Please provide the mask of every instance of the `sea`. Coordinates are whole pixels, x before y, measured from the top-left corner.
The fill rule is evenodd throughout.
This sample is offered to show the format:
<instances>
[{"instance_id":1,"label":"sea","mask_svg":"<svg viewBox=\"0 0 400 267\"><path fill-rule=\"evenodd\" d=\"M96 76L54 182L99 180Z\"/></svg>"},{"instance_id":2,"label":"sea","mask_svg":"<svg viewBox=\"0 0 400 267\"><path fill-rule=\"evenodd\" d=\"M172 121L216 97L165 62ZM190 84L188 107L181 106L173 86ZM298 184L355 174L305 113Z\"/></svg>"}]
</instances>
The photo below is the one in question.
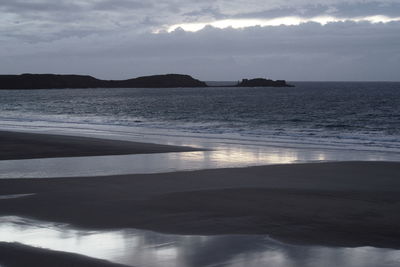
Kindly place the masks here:
<instances>
[{"instance_id":1,"label":"sea","mask_svg":"<svg viewBox=\"0 0 400 267\"><path fill-rule=\"evenodd\" d=\"M233 140L240 142L255 141L282 146L314 146L341 149L354 149L370 151L400 152L400 83L392 82L291 82L297 87L289 88L240 88L232 87L132 89L121 88L101 89L0 90L0 127L44 128L59 127L82 129L107 129L111 132L122 128L129 132L138 129L154 134L192 136Z\"/></svg>"}]
</instances>

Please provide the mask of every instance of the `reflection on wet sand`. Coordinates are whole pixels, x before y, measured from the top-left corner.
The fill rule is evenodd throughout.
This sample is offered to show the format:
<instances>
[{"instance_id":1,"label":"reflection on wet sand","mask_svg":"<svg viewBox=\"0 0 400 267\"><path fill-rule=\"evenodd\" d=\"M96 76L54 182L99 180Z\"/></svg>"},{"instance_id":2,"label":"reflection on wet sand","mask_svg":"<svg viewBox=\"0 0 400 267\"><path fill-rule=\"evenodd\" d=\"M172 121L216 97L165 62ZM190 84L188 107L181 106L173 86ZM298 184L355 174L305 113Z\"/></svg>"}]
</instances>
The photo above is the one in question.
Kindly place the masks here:
<instances>
[{"instance_id":1,"label":"reflection on wet sand","mask_svg":"<svg viewBox=\"0 0 400 267\"><path fill-rule=\"evenodd\" d=\"M202 146L214 150L210 151L187 152L171 153L105 156L58 158L53 158L18 160L8 160L0 161L0 178L29 178L95 176L143 173L156 173L191 170L239 167L280 164L328 161L385 161L400 160L399 155L383 153L364 153L360 151L353 151L325 150L273 147L246 145L233 145L225 144L213 147L208 145ZM183 145L197 146L201 147L198 143L187 143Z\"/></svg>"},{"instance_id":2,"label":"reflection on wet sand","mask_svg":"<svg viewBox=\"0 0 400 267\"><path fill-rule=\"evenodd\" d=\"M379 266L386 267L399 266L400 260L400 250L382 249L370 247L348 248L338 248L315 246L305 246L284 244L261 235L233 235L211 236L189 236L162 234L149 231L131 229L108 231L95 231L75 229L66 225L38 221L12 216L0 217L0 241L11 242L18 242L28 245L81 254L93 257L134 266L192 267L205 266L222 266L235 267L243 266L254 267L263 266L286 267L299 266L308 267L353 266L372 267Z\"/></svg>"}]
</instances>

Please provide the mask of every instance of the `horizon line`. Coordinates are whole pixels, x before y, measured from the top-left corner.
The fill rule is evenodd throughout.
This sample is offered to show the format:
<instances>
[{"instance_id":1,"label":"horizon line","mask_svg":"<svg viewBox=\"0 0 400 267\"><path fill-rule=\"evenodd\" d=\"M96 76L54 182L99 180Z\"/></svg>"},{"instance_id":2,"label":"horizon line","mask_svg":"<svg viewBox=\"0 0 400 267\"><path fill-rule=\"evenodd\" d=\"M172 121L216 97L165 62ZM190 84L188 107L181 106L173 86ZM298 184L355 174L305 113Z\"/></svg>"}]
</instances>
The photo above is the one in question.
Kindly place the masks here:
<instances>
[{"instance_id":1,"label":"horizon line","mask_svg":"<svg viewBox=\"0 0 400 267\"><path fill-rule=\"evenodd\" d=\"M204 79L196 78L196 76L192 74L187 74L167 72L168 73L160 73L143 75L135 76L134 78L159 75L167 75L171 74L182 75L188 75L194 78L203 82L236 82L242 79L252 79L257 78L274 79L276 78L266 77L254 76L251 78L243 78L231 80L226 79L222 80ZM293 80L283 79L289 82L390 82L399 83L400 80ZM115 78L111 79L97 78L99 77L94 75L88 74L64 73L51 73L45 72L39 73L23 72L25 73L13 74L0 74L0 76L5 75L21 75L25 74L40 75L69 75L88 76L95 77L93 78L104 80L121 80L121 77L118 79ZM132 75L130 78L122 78L122 79L132 79ZM279 80L281 79L276 79Z\"/></svg>"}]
</instances>

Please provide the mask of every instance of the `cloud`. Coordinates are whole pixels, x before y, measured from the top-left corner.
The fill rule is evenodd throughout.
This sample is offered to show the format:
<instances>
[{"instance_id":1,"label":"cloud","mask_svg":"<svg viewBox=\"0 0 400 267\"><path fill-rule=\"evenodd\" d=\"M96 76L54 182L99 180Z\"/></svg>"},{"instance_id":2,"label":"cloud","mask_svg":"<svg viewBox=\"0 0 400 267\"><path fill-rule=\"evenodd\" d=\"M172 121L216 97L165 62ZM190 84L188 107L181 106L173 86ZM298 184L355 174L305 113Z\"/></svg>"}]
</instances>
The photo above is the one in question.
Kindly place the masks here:
<instances>
[{"instance_id":1,"label":"cloud","mask_svg":"<svg viewBox=\"0 0 400 267\"><path fill-rule=\"evenodd\" d=\"M297 26L251 27L243 29L220 29L209 27L197 32L187 32L179 30L169 33L158 34L129 32L125 33L115 32L108 35L91 35L85 38L73 37L44 44L39 43L30 45L9 43L6 49L1 52L0 56L5 64L1 66L0 72L38 72L87 73L102 78L116 79L158 73L187 73L206 80L235 80L244 77L268 76L275 79L304 80L399 80L397 71L400 67L400 22L382 23L374 24L366 22L337 22L324 25L316 23L307 23Z\"/></svg>"},{"instance_id":2,"label":"cloud","mask_svg":"<svg viewBox=\"0 0 400 267\"><path fill-rule=\"evenodd\" d=\"M329 16L337 18L369 17L379 15L389 17L398 17L400 13L400 3L396 0L298 0L205 0L201 1L189 0L148 0L144 1L134 0L3 0L0 4L0 36L9 35L19 36L21 41L31 42L38 41L51 41L58 38L74 36L75 28L77 36L81 36L82 32L108 34L109 31L125 31L135 29L136 32L149 32L168 28L176 24L199 23L219 21L252 20L265 20L282 17L296 17L307 18Z\"/></svg>"},{"instance_id":3,"label":"cloud","mask_svg":"<svg viewBox=\"0 0 400 267\"><path fill-rule=\"evenodd\" d=\"M280 17L269 19L232 19L218 20L209 22L187 23L172 25L167 28L166 31L171 32L179 28L188 31L197 31L202 29L207 26L212 26L218 28L226 28L230 27L235 28L244 28L254 26L269 26L292 25L298 25L303 24L309 22L313 22L318 23L324 25L328 23L337 22L356 22L385 23L397 21L400 21L400 17L390 17L378 15L379 16L353 17L340 17L326 16L310 17L310 18L290 16L288 17ZM154 32L161 32L163 29L159 30Z\"/></svg>"},{"instance_id":4,"label":"cloud","mask_svg":"<svg viewBox=\"0 0 400 267\"><path fill-rule=\"evenodd\" d=\"M395 70L400 68L399 49L400 22L370 23L375 18L388 21L399 18L400 6L399 0L244 0L157 0L3 0L0 4L0 73L45 72L76 73L87 73L104 78L122 78L155 73L178 72L192 74L203 79L237 79L243 76L263 76L270 75L274 78L285 78L293 80L341 80L392 80L399 79ZM191 25L199 22L199 29L209 22L217 27L220 22L226 29L218 29L210 26L194 33L177 29L169 33L164 31L174 25ZM303 22L292 26L267 26L272 21L278 22L284 19ZM330 18L325 26L314 22L322 18ZM370 22L360 22L358 18L370 18ZM233 29L236 24L247 28ZM259 24L266 27L253 26Z\"/></svg>"},{"instance_id":5,"label":"cloud","mask_svg":"<svg viewBox=\"0 0 400 267\"><path fill-rule=\"evenodd\" d=\"M79 6L79 2L73 1L56 1L34 0L27 1L25 0L3 0L0 5L0 10L3 12L20 14L24 13L33 12L45 12L62 11L66 12L72 10L78 9L80 5Z\"/></svg>"},{"instance_id":6,"label":"cloud","mask_svg":"<svg viewBox=\"0 0 400 267\"><path fill-rule=\"evenodd\" d=\"M98 2L97 2L93 5L93 9L96 10L104 10L108 11L119 10L117 11L124 10L136 10L152 8L154 7L153 3L149 2L138 1L132 0L103 0Z\"/></svg>"},{"instance_id":7,"label":"cloud","mask_svg":"<svg viewBox=\"0 0 400 267\"><path fill-rule=\"evenodd\" d=\"M344 17L361 17L378 15L382 15L392 17L398 17L400 13L400 3L395 1L386 3L384 2L354 1L335 1L335 3L331 3L327 2L323 5L320 0L313 3L295 5L277 6L273 8L269 7L263 9L259 9L251 12L241 12L231 17L234 18L245 18L266 18L264 19L288 16L298 16L308 18L319 16L333 16L341 18Z\"/></svg>"}]
</instances>

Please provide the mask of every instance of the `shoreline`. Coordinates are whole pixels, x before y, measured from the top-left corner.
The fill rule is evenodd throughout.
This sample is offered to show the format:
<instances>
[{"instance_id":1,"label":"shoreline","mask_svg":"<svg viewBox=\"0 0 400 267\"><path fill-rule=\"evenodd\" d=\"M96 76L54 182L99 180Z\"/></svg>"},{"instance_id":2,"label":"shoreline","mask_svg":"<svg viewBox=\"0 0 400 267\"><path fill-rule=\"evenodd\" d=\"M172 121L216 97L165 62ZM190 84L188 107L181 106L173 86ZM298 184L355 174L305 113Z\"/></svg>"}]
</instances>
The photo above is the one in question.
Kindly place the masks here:
<instances>
[{"instance_id":1,"label":"shoreline","mask_svg":"<svg viewBox=\"0 0 400 267\"><path fill-rule=\"evenodd\" d=\"M206 151L204 149L179 146L137 142L113 140L89 137L85 137L66 135L48 134L5 131L0 131L0 160L36 159L41 158L81 157L88 156L122 155L137 154L167 153L174 152Z\"/></svg>"},{"instance_id":2,"label":"shoreline","mask_svg":"<svg viewBox=\"0 0 400 267\"><path fill-rule=\"evenodd\" d=\"M293 243L336 246L368 246L390 248L400 248L400 231L397 227L400 223L400 180L397 176L400 172L400 162L332 162L263 166L242 168L220 169L152 174L142 174L96 177L45 179L0 179L0 195L23 194L35 194L21 198L6 199L0 200L0 215L13 215L49 221L67 223L84 228L95 229L135 228L167 233L203 235L236 234L266 234L275 239Z\"/></svg>"},{"instance_id":3,"label":"shoreline","mask_svg":"<svg viewBox=\"0 0 400 267\"><path fill-rule=\"evenodd\" d=\"M39 123L43 123L37 128L33 132L31 128L33 125L26 121L14 121L10 125L3 121L1 126L5 129L0 131L33 134L47 134L59 136L68 136L92 138L119 141L139 143L161 144L167 142L176 143L171 146L181 146L181 140L190 141L196 140L194 148L201 147L210 140L221 143L232 145L255 146L299 150L307 151L314 150L323 151L354 152L365 153L385 155L385 154L394 155L395 161L400 161L399 151L393 148L387 148L379 146L367 146L362 143L349 143L352 139L346 139L347 145L342 147L332 143L332 137L327 138L327 143L321 143L319 139L306 139L298 140L293 137L288 135L281 138L266 135L262 138L259 136L243 135L243 136L230 133L217 134L209 132L187 132L176 129L172 132L164 128L154 128L146 126L119 125L105 124L80 124L76 122L67 122L68 132L65 132L61 122L51 122L51 126L45 125L50 122L45 119ZM92 131L96 132L97 137L93 137L93 134L89 135L84 133L84 131ZM386 156L384 160L387 161L390 157ZM111 138L108 134L112 134L115 137ZM75 128L77 123L79 127Z\"/></svg>"}]
</instances>

